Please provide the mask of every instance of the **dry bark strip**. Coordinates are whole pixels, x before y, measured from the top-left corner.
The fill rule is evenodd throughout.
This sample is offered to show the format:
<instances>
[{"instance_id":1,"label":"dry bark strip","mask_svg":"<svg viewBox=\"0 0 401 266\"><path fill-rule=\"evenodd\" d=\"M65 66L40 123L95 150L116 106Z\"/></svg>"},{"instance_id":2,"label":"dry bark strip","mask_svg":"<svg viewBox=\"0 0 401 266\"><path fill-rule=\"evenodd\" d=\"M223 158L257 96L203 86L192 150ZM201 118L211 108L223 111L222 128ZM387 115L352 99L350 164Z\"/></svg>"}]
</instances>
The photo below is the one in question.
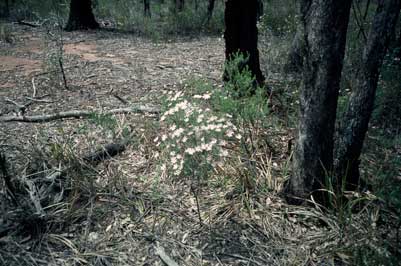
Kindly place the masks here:
<instances>
[{"instance_id":1,"label":"dry bark strip","mask_svg":"<svg viewBox=\"0 0 401 266\"><path fill-rule=\"evenodd\" d=\"M29 116L8 116L0 117L0 122L16 122L37 123L50 122L56 120L64 119L69 118L74 118L78 119L92 116L97 113L97 111L79 110L74 110L70 111L60 112L54 114L50 114ZM160 108L156 107L148 106L131 106L131 107L109 110L110 111L98 112L104 115L120 114L137 113L144 113L158 115L160 112Z\"/></svg>"},{"instance_id":2,"label":"dry bark strip","mask_svg":"<svg viewBox=\"0 0 401 266\"><path fill-rule=\"evenodd\" d=\"M164 249L157 243L156 248L155 246L155 251L156 255L158 255L163 262L168 266L178 266L178 265L171 257L167 255Z\"/></svg>"}]
</instances>

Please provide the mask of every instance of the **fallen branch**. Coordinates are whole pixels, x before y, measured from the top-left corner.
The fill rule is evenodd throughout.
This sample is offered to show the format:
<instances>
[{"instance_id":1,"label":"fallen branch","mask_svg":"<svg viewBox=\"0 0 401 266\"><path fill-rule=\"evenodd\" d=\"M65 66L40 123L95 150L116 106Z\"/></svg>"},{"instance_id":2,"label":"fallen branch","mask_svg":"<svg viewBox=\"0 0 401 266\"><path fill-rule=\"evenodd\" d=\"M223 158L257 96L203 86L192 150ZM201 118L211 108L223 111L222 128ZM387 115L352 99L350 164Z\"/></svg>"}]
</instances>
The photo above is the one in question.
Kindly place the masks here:
<instances>
[{"instance_id":1,"label":"fallen branch","mask_svg":"<svg viewBox=\"0 0 401 266\"><path fill-rule=\"evenodd\" d=\"M42 115L26 116L8 116L0 117L0 122L16 122L37 123L48 122L56 120L64 119L69 118L78 118L76 119L88 117L98 114L96 111L76 110L71 110L73 111L60 112L53 114ZM156 115L160 113L160 108L156 107L146 106L132 106L127 108L115 109L111 110L102 112L101 114L106 115L118 114L139 113L143 113L154 114Z\"/></svg>"},{"instance_id":2,"label":"fallen branch","mask_svg":"<svg viewBox=\"0 0 401 266\"><path fill-rule=\"evenodd\" d=\"M21 21L17 21L17 24L22 25L23 25L36 28L37 27L41 26L39 25L23 21L19 20Z\"/></svg>"},{"instance_id":3,"label":"fallen branch","mask_svg":"<svg viewBox=\"0 0 401 266\"><path fill-rule=\"evenodd\" d=\"M127 142L123 142L121 143L116 143L108 144L93 153L87 155L83 157L84 160L88 162L97 164L98 163L105 160L115 156L123 152L127 146Z\"/></svg>"}]
</instances>

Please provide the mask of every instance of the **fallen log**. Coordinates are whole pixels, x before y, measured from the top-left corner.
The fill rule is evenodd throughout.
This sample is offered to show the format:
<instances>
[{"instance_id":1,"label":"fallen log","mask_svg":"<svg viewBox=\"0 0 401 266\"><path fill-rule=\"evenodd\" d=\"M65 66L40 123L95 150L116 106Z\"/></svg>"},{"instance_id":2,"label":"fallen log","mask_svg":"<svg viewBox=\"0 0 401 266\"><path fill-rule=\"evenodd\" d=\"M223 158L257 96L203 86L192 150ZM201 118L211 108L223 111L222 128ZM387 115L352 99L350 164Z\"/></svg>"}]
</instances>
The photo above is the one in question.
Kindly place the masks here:
<instances>
[{"instance_id":1,"label":"fallen log","mask_svg":"<svg viewBox=\"0 0 401 266\"><path fill-rule=\"evenodd\" d=\"M0 122L14 122L37 123L49 122L51 121L69 118L76 118L76 119L88 117L98 114L107 115L117 114L140 113L144 113L158 115L160 112L160 108L156 107L148 106L131 106L131 107L116 109L105 111L99 111L99 112L95 110L91 111L85 110L75 110L55 113L53 114L38 115L28 116L22 115L24 116L6 116L0 117Z\"/></svg>"},{"instance_id":2,"label":"fallen log","mask_svg":"<svg viewBox=\"0 0 401 266\"><path fill-rule=\"evenodd\" d=\"M99 149L93 153L87 155L83 157L83 160L87 162L96 164L100 163L100 162L115 156L121 153L125 150L128 143L128 142L124 141L126 142L108 144Z\"/></svg>"}]
</instances>

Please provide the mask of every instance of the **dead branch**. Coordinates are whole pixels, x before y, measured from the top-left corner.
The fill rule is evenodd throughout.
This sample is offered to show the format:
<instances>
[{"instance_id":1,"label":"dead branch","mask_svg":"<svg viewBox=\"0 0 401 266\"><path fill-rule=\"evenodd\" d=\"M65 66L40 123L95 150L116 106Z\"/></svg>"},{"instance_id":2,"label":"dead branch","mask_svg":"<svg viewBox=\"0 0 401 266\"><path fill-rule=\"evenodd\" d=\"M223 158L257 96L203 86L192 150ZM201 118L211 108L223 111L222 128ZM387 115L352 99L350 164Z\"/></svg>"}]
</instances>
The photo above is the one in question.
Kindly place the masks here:
<instances>
[{"instance_id":1,"label":"dead branch","mask_svg":"<svg viewBox=\"0 0 401 266\"><path fill-rule=\"evenodd\" d=\"M127 142L124 142L120 143L114 143L108 144L94 152L83 157L83 161L84 160L88 162L97 164L98 163L105 160L115 156L119 154L124 151L127 145Z\"/></svg>"},{"instance_id":2,"label":"dead branch","mask_svg":"<svg viewBox=\"0 0 401 266\"><path fill-rule=\"evenodd\" d=\"M18 23L16 24L23 25L36 28L37 27L41 26L39 25L27 22L20 20L16 22Z\"/></svg>"},{"instance_id":3,"label":"dead branch","mask_svg":"<svg viewBox=\"0 0 401 266\"><path fill-rule=\"evenodd\" d=\"M36 98L37 89L35 83L35 76L34 78L33 76L31 81L33 90L32 98Z\"/></svg>"},{"instance_id":4,"label":"dead branch","mask_svg":"<svg viewBox=\"0 0 401 266\"><path fill-rule=\"evenodd\" d=\"M59 112L54 114L50 114L29 116L8 116L0 117L0 122L15 122L38 123L49 122L51 121L69 118L76 118L76 119L88 117L95 115L98 113L97 111L79 110L71 110L73 111ZM99 112L104 115L122 114L135 113L144 113L158 115L160 112L160 108L156 107L148 106L131 106L131 107L109 110L110 111Z\"/></svg>"}]
</instances>

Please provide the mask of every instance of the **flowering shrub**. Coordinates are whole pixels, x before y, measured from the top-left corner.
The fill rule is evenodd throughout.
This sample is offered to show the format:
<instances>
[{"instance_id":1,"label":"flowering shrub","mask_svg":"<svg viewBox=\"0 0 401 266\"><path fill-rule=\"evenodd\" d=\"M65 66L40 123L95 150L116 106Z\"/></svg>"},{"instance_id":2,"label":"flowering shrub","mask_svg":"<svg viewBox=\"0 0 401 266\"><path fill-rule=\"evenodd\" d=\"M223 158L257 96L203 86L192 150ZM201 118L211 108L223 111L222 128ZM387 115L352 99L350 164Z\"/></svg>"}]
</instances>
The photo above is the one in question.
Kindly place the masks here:
<instances>
[{"instance_id":1,"label":"flowering shrub","mask_svg":"<svg viewBox=\"0 0 401 266\"><path fill-rule=\"evenodd\" d=\"M162 166L162 170L165 170L175 176L183 175L195 178L205 178L212 170L216 163L229 156L230 143L234 140L238 140L242 138L238 132L237 128L230 120L232 116L228 114L217 113L210 109L209 102L214 96L213 92L207 91L203 92L205 93L192 95L179 92L173 95L172 93L168 94L166 98L166 106L160 120L165 129L165 133L155 139L156 144L161 146L167 160Z\"/></svg>"}]
</instances>

